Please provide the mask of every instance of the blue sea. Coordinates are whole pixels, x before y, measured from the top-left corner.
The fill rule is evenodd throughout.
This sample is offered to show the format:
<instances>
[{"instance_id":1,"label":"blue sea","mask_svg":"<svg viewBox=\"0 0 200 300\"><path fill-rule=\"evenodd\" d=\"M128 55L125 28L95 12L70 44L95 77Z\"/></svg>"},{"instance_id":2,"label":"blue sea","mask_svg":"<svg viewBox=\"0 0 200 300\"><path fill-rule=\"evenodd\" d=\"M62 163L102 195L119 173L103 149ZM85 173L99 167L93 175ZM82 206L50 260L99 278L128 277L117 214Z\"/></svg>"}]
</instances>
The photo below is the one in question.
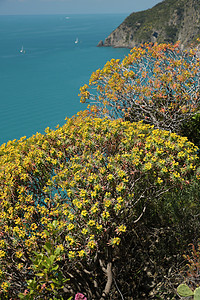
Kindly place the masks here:
<instances>
[{"instance_id":1,"label":"blue sea","mask_svg":"<svg viewBox=\"0 0 200 300\"><path fill-rule=\"evenodd\" d=\"M66 117L71 117L79 111L85 109L86 105L81 104L78 95L80 86L88 82L92 72L99 68L102 68L107 61L113 58L122 58L129 53L128 49L96 47L99 41L104 39L125 19L126 15L115 14L80 15L69 15L64 15L13 16L0 16L0 134L0 144L5 143L10 140L18 139L23 136L29 137L38 132L44 133L45 128L49 127L53 129L58 125L64 125ZM77 43L74 42L78 39Z\"/></svg>"}]
</instances>

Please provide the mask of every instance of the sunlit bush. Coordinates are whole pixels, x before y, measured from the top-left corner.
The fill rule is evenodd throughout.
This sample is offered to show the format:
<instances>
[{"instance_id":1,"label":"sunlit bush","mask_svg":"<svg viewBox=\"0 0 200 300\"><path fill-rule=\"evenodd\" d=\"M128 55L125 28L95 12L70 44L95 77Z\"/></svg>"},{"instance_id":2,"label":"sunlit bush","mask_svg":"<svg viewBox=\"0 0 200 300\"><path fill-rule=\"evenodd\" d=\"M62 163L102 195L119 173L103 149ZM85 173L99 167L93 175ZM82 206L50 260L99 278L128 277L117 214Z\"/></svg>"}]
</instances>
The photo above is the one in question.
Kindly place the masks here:
<instances>
[{"instance_id":1,"label":"sunlit bush","mask_svg":"<svg viewBox=\"0 0 200 300\"><path fill-rule=\"evenodd\" d=\"M0 147L0 270L0 285L2 297L8 295L14 299L19 293L31 296L31 289L37 299L60 299L72 296L79 292L90 298L100 299L103 295L107 295L117 278L114 261L120 258L120 252L116 255L118 247L124 242L126 236L145 215L145 209L165 193L177 188L182 189L192 181L199 179L197 148L186 139L168 131L161 131L143 123L131 123L127 121L92 118L86 112L67 120L66 124L56 130L47 129L45 135L38 134L26 140L13 141ZM157 206L156 211L162 214Z\"/></svg>"},{"instance_id":2,"label":"sunlit bush","mask_svg":"<svg viewBox=\"0 0 200 300\"><path fill-rule=\"evenodd\" d=\"M149 124L153 124L156 128L168 130L179 133L183 124L199 111L199 89L200 61L197 49L182 51L179 46L179 42L173 45L169 44L146 44L133 48L128 56L121 61L118 59L113 59L105 64L104 69L99 69L92 74L88 85L81 87L80 92L81 102L87 102L96 105L99 116L108 116L112 118L116 118L120 117L132 121L143 121Z\"/></svg>"}]
</instances>

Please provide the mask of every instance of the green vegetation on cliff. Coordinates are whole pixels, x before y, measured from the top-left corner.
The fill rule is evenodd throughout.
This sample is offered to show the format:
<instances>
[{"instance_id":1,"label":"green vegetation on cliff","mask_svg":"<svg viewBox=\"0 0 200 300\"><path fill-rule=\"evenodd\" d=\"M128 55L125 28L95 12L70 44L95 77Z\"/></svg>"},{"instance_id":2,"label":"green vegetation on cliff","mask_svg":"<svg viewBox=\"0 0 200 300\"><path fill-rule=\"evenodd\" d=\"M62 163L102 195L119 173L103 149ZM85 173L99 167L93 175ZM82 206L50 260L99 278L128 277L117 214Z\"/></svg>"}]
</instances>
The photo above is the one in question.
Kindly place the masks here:
<instances>
[{"instance_id":1,"label":"green vegetation on cliff","mask_svg":"<svg viewBox=\"0 0 200 300\"><path fill-rule=\"evenodd\" d=\"M123 23L106 39L104 44L105 46L128 47L132 47L141 43L148 42L156 42L160 43L165 42L170 42L175 43L178 39L185 46L197 39L200 35L200 1L196 0L166 0L159 3L152 8L144 11L133 13L125 19Z\"/></svg>"}]
</instances>

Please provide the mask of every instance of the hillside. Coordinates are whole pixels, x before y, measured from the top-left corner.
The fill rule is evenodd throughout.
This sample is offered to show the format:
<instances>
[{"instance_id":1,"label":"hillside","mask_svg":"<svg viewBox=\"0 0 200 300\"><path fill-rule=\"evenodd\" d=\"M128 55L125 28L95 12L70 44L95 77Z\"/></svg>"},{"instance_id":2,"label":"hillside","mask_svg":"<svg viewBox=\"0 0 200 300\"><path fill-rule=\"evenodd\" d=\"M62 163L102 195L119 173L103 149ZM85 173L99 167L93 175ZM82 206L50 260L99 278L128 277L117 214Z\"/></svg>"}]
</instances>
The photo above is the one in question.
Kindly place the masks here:
<instances>
[{"instance_id":1,"label":"hillside","mask_svg":"<svg viewBox=\"0 0 200 300\"><path fill-rule=\"evenodd\" d=\"M133 13L126 18L120 26L116 29L106 38L104 42L100 41L99 46L103 46L124 47L131 48L145 42L156 42L160 43L165 42L174 42L179 40L184 47L189 44L198 37L200 37L200 0L165 0L156 5L152 8L144 11Z\"/></svg>"}]
</instances>

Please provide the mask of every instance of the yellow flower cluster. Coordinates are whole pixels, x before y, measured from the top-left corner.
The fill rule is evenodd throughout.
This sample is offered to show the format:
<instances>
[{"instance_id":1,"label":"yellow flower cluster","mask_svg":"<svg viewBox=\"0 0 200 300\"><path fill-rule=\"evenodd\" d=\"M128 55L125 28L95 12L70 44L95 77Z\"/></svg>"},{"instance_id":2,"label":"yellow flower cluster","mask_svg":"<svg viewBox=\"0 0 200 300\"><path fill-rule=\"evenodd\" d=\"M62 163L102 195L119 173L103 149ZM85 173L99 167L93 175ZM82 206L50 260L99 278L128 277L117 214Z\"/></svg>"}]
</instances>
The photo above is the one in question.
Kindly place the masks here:
<instances>
[{"instance_id":1,"label":"yellow flower cluster","mask_svg":"<svg viewBox=\"0 0 200 300\"><path fill-rule=\"evenodd\" d=\"M132 121L137 121L142 120L155 125L156 127L174 131L178 126L179 130L182 122L189 120L192 112L197 112L199 107L198 103L199 83L198 81L200 68L200 61L197 54L199 49L180 51L180 43L173 44L165 44L155 45L149 44L145 44L140 47L134 47L129 54L122 61L113 59L106 63L104 67L91 74L89 84L80 88L80 102L86 102L96 105L97 114L103 116L108 115L114 118L119 117L128 119ZM171 144L170 147L176 147Z\"/></svg>"},{"instance_id":2,"label":"yellow flower cluster","mask_svg":"<svg viewBox=\"0 0 200 300\"><path fill-rule=\"evenodd\" d=\"M23 268L23 272L31 266L25 254L24 249L31 255L40 251L47 241L55 246L57 252L61 251L60 259L87 259L87 255L93 255L97 249L101 251L108 245L115 247L119 246L122 235L129 231L129 220L137 217L138 212L135 204L141 199L145 188L149 198L152 192L152 185L156 189L181 186L195 177L200 178L198 165L197 148L186 139L166 131L156 130L151 126L141 123L132 123L119 120L112 121L108 119L92 118L82 111L82 114L67 120L65 125L54 130L46 129L46 135L38 134L28 139L10 142L0 147L0 197L1 201L0 222L1 239L0 244L0 270L6 270L8 264L13 264L14 268L19 271ZM7 235L9 239L10 246L7 241Z\"/></svg>"}]
</instances>

